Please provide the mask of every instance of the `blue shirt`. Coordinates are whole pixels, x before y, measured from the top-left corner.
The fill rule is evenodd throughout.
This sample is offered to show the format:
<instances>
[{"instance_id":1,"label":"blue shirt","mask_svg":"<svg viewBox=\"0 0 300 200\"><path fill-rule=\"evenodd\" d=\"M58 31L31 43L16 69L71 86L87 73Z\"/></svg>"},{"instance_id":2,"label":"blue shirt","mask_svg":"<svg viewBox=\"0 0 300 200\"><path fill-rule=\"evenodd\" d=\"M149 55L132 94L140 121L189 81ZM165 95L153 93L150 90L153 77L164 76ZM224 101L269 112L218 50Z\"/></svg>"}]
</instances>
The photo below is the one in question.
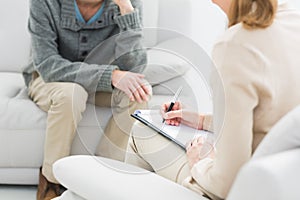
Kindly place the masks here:
<instances>
[{"instance_id":1,"label":"blue shirt","mask_svg":"<svg viewBox=\"0 0 300 200\"><path fill-rule=\"evenodd\" d=\"M102 14L104 9L105 4L105 0L102 4L101 7L93 17L87 22L85 20L82 16L81 14L78 6L76 0L74 0L75 11L76 13L76 17L79 21L83 23L90 24L96 21Z\"/></svg>"}]
</instances>

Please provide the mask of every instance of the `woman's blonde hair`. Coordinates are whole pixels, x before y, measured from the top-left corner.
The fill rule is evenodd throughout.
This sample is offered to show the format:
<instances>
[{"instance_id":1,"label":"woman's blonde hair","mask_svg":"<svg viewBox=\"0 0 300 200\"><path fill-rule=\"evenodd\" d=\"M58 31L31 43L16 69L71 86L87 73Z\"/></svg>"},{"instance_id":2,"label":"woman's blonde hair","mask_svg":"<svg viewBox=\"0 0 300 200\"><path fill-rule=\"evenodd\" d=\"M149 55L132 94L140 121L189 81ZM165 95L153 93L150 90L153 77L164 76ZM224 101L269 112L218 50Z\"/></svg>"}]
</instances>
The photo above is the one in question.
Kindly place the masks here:
<instances>
[{"instance_id":1,"label":"woman's blonde hair","mask_svg":"<svg viewBox=\"0 0 300 200\"><path fill-rule=\"evenodd\" d=\"M230 27L238 23L243 23L244 27L248 29L266 28L266 27L270 26L273 22L277 9L278 0L232 0L231 6L229 12L229 27Z\"/></svg>"}]
</instances>

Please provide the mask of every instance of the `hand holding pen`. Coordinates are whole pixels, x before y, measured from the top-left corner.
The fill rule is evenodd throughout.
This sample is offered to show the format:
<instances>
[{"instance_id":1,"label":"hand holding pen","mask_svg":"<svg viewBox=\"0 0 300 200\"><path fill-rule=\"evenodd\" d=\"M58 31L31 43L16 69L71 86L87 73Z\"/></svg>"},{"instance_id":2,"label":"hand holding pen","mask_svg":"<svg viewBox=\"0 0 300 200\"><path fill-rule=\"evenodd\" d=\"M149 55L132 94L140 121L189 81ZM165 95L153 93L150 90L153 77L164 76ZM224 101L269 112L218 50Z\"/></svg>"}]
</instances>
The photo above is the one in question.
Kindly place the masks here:
<instances>
[{"instance_id":1,"label":"hand holding pen","mask_svg":"<svg viewBox=\"0 0 300 200\"><path fill-rule=\"evenodd\" d=\"M182 110L181 103L179 102L175 102L174 107L173 105L172 110L167 112L167 111L171 104L170 102L169 102L162 105L162 115L164 119L163 118L163 123L165 123L169 125L178 126L180 125L182 117ZM176 117L174 117L173 118L174 113L178 113L176 115ZM172 117L170 117L171 115Z\"/></svg>"},{"instance_id":2,"label":"hand holding pen","mask_svg":"<svg viewBox=\"0 0 300 200\"><path fill-rule=\"evenodd\" d=\"M164 113L167 113L173 110L174 108L174 110L178 110L182 108L178 106L181 105L177 101L181 92L182 92L183 87L181 87L183 86L179 87L173 98L170 103L164 104L162 109ZM162 122L163 124L165 121L165 117Z\"/></svg>"},{"instance_id":3,"label":"hand holding pen","mask_svg":"<svg viewBox=\"0 0 300 200\"><path fill-rule=\"evenodd\" d=\"M179 88L171 102L166 103L162 105L162 113L163 119L164 117L163 124L165 121L167 125L179 126L181 122L182 123L186 125L196 129L201 130L203 129L203 125L204 115L193 111L185 110L182 108L182 104L179 102L177 100L180 93L182 89ZM177 95L176 95L178 92L179 94Z\"/></svg>"}]
</instances>

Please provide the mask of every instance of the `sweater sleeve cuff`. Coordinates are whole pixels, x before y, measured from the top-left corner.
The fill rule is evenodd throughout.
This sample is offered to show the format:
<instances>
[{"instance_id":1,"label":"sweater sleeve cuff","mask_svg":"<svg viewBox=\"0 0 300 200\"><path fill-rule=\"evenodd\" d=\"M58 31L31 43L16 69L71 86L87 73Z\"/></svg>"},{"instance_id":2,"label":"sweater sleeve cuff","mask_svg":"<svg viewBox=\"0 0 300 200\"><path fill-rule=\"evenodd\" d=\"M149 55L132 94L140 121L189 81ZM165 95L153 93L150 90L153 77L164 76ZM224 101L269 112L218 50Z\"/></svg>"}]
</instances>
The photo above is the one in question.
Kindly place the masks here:
<instances>
[{"instance_id":1,"label":"sweater sleeve cuff","mask_svg":"<svg viewBox=\"0 0 300 200\"><path fill-rule=\"evenodd\" d=\"M204 116L203 125L203 130L204 130L208 131L213 132L213 116L211 114L207 114Z\"/></svg>"},{"instance_id":2,"label":"sweater sleeve cuff","mask_svg":"<svg viewBox=\"0 0 300 200\"><path fill-rule=\"evenodd\" d=\"M97 86L97 91L108 92L112 92L113 88L112 83L112 72L117 69L119 69L118 67L113 65L110 65L106 67L106 68L103 72L100 77L100 79Z\"/></svg>"},{"instance_id":3,"label":"sweater sleeve cuff","mask_svg":"<svg viewBox=\"0 0 300 200\"><path fill-rule=\"evenodd\" d=\"M210 158L205 158L201 160L194 165L191 170L191 175L192 177L197 183L201 189L201 191L211 198L212 199L220 200L225 198L220 198L220 197L213 194L219 190L218 186L214 184L215 179L216 178L212 176L212 172L210 171L213 166L213 164L214 160ZM210 191L213 187L215 192L213 193L209 191L210 188ZM218 182L220 180L221 180L219 176Z\"/></svg>"},{"instance_id":4,"label":"sweater sleeve cuff","mask_svg":"<svg viewBox=\"0 0 300 200\"><path fill-rule=\"evenodd\" d=\"M141 21L139 17L139 10L135 8L135 10L134 11L130 13L125 15L121 15L116 17L115 20L119 27L120 27L121 31L126 31L130 29L135 29L142 28Z\"/></svg>"},{"instance_id":5,"label":"sweater sleeve cuff","mask_svg":"<svg viewBox=\"0 0 300 200\"><path fill-rule=\"evenodd\" d=\"M213 159L209 158L205 158L201 160L194 165L191 170L191 175L196 181L200 186L206 185L207 184L201 182L204 180L206 180L205 176L207 176L208 170L212 167L213 163Z\"/></svg>"}]
</instances>

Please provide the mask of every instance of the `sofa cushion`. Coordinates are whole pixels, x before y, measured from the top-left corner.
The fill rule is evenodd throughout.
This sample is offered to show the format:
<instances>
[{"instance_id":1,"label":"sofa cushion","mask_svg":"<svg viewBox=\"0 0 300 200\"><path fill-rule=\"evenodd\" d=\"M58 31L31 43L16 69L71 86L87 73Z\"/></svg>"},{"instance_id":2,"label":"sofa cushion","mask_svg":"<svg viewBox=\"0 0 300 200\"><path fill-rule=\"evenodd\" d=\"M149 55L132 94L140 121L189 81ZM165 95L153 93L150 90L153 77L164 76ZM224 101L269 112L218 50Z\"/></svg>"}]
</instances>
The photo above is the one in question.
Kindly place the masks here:
<instances>
[{"instance_id":1,"label":"sofa cushion","mask_svg":"<svg viewBox=\"0 0 300 200\"><path fill-rule=\"evenodd\" d=\"M191 68L191 64L183 58L181 54L179 54L177 50L178 46L184 47L187 51L192 50L185 45L189 40L183 37L177 37L179 38L174 38L160 43L146 52L148 55L148 63L144 71L145 76L151 85L155 86L179 76L181 76L187 71Z\"/></svg>"},{"instance_id":2,"label":"sofa cushion","mask_svg":"<svg viewBox=\"0 0 300 200\"><path fill-rule=\"evenodd\" d=\"M13 130L24 130L41 129L45 128L46 121L44 120L46 117L46 113L43 112L29 99L22 76L18 73L2 73L1 71L0 76L0 129Z\"/></svg>"}]
</instances>

